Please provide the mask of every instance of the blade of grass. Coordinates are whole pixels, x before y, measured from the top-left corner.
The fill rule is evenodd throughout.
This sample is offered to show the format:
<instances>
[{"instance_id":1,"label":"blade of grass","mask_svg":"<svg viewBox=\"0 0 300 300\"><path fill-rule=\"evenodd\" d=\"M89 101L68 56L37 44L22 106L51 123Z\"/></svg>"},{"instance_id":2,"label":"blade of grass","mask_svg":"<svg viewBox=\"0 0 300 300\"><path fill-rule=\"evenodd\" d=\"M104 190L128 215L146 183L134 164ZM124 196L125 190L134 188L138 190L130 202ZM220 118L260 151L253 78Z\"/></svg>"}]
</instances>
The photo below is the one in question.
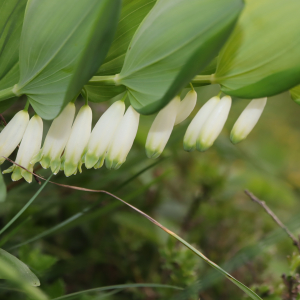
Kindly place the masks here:
<instances>
[{"instance_id":1,"label":"blade of grass","mask_svg":"<svg viewBox=\"0 0 300 300\"><path fill-rule=\"evenodd\" d=\"M182 288L180 287L173 286L169 285L157 284L147 284L141 283L139 284L125 284L109 286L97 288L81 291L74 293L62 296L52 299L53 300L58 300L65 299L76 296L81 295L87 293L95 292L99 292L103 291L119 289L136 288L142 288L146 287L157 288L166 288L178 290L182 290Z\"/></svg>"},{"instance_id":2,"label":"blade of grass","mask_svg":"<svg viewBox=\"0 0 300 300\"><path fill-rule=\"evenodd\" d=\"M1 247L12 237L23 227L25 223L26 223L33 218L30 216L27 218L19 224L14 228L6 235L0 240L0 247Z\"/></svg>"},{"instance_id":3,"label":"blade of grass","mask_svg":"<svg viewBox=\"0 0 300 300\"><path fill-rule=\"evenodd\" d=\"M72 186L50 182L59 186L82 191L97 193L102 193L110 196L120 201L134 210L146 218L154 224L159 227L167 233L172 236L184 245L198 256L223 275L227 278L248 295L251 299L258 300L262 300L257 294L236 279L216 264L208 259L208 258L195 248L183 239L173 232L168 229L151 217L145 213L115 195L104 190L95 190ZM40 179L45 180L44 178L38 175L34 174ZM8 159L10 161L16 164L16 163ZM48 178L47 183L50 178Z\"/></svg>"},{"instance_id":4,"label":"blade of grass","mask_svg":"<svg viewBox=\"0 0 300 300\"><path fill-rule=\"evenodd\" d=\"M29 239L10 248L9 249L9 250L17 248L27 244L35 241L48 235L50 235L56 231L62 228L72 222L85 214L89 211L90 211L92 207L88 207L86 208L80 212L72 216L66 220L47 230L46 230L39 234Z\"/></svg>"},{"instance_id":5,"label":"blade of grass","mask_svg":"<svg viewBox=\"0 0 300 300\"><path fill-rule=\"evenodd\" d=\"M95 210L99 204L104 199L100 199L102 200L97 201L94 205L84 208L81 212L77 213L64 221L47 230L46 230L39 234L25 241L15 245L8 249L11 250L27 244L35 241L44 237L52 234L57 231L62 229L67 230L72 228L77 225L86 221L84 217L86 214L89 222L90 221L102 215L105 215L113 210L118 207L122 205L120 202L111 203L105 207L101 207L100 209ZM133 193L126 197L127 201L133 198L146 190L150 187L157 182L160 182L161 178L162 178L168 174L168 172L165 172L146 185L139 189L133 192ZM121 183L120 188L125 185ZM144 171L149 168L147 166L144 170ZM135 174L132 178L136 178ZM73 222L72 226L68 226ZM154 167L154 164L150 165ZM127 185L129 182L127 179ZM92 214L88 214L89 211ZM81 222L75 222L76 220ZM138 173L141 174L141 172Z\"/></svg>"},{"instance_id":6,"label":"blade of grass","mask_svg":"<svg viewBox=\"0 0 300 300\"><path fill-rule=\"evenodd\" d=\"M36 198L44 188L47 184L51 178L52 177L52 173L50 176L45 182L39 189L35 194L26 204L9 222L1 229L0 234L0 235L12 225L23 213L31 204Z\"/></svg>"},{"instance_id":7,"label":"blade of grass","mask_svg":"<svg viewBox=\"0 0 300 300\"><path fill-rule=\"evenodd\" d=\"M111 196L112 197L120 201L134 210L146 218L151 222L157 226L176 239L189 249L206 262L212 267L223 275L227 278L243 291L252 299L255 300L262 300L256 293L240 282L216 264L210 260L198 250L183 239L173 232L165 227L157 221L145 213L118 197L106 191L101 191L101 192Z\"/></svg>"}]
</instances>

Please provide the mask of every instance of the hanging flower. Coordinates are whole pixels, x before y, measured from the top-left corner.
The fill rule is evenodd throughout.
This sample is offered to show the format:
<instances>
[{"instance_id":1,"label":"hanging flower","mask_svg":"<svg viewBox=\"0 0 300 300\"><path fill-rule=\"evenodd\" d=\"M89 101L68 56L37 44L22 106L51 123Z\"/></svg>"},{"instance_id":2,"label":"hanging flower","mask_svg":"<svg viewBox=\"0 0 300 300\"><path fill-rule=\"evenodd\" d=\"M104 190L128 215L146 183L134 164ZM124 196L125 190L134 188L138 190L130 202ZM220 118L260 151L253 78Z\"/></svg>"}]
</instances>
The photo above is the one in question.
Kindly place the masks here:
<instances>
[{"instance_id":1,"label":"hanging flower","mask_svg":"<svg viewBox=\"0 0 300 300\"><path fill-rule=\"evenodd\" d=\"M160 111L153 122L148 134L146 142L146 153L149 158L156 158L160 156L164 149L168 141L174 126L179 106L180 106L180 97L178 96L171 101L162 109Z\"/></svg>"},{"instance_id":2,"label":"hanging flower","mask_svg":"<svg viewBox=\"0 0 300 300\"><path fill-rule=\"evenodd\" d=\"M2 173L8 173L13 172L11 177L13 181L17 181L23 177L28 183L32 183L32 174L34 165L30 163L34 156L38 153L41 146L42 137L43 133L43 123L41 118L37 114L30 119L27 127L21 142L20 147L18 151L16 159L16 163L30 171L29 172L16 165L12 165L9 169L6 170Z\"/></svg>"},{"instance_id":3,"label":"hanging flower","mask_svg":"<svg viewBox=\"0 0 300 300\"><path fill-rule=\"evenodd\" d=\"M18 112L4 128L0 134L0 165L5 161L5 157L4 159L3 156L8 157L10 156L20 142L23 136L29 121L29 115L27 111L23 110Z\"/></svg>"},{"instance_id":4,"label":"hanging flower","mask_svg":"<svg viewBox=\"0 0 300 300\"><path fill-rule=\"evenodd\" d=\"M85 165L88 169L93 167L98 168L102 167L105 157L107 150L117 128L123 117L125 110L125 106L124 101L119 100L114 103L110 107L100 118L96 124L92 132L88 143L87 150L85 157Z\"/></svg>"},{"instance_id":5,"label":"hanging flower","mask_svg":"<svg viewBox=\"0 0 300 300\"><path fill-rule=\"evenodd\" d=\"M53 121L45 139L44 144L42 148L37 155L33 158L32 162L33 164L40 161L42 167L46 169L50 166L53 173L56 174L59 172L61 164L61 156L66 145L71 132L72 124L74 119L75 111L75 107L74 103L69 103L64 109L59 116L55 119Z\"/></svg>"},{"instance_id":6,"label":"hanging flower","mask_svg":"<svg viewBox=\"0 0 300 300\"><path fill-rule=\"evenodd\" d=\"M191 113L195 107L196 106L197 98L197 94L195 90L192 90L188 92L185 97L180 103L177 114L175 122L174 126L184 121Z\"/></svg>"},{"instance_id":7,"label":"hanging flower","mask_svg":"<svg viewBox=\"0 0 300 300\"><path fill-rule=\"evenodd\" d=\"M221 99L217 96L216 96L207 101L201 108L193 119L188 127L184 137L183 146L184 146L184 150L190 152L196 149L196 142L202 128L204 124L211 114L214 109L217 105Z\"/></svg>"},{"instance_id":8,"label":"hanging flower","mask_svg":"<svg viewBox=\"0 0 300 300\"><path fill-rule=\"evenodd\" d=\"M196 146L199 151L204 151L213 145L214 142L221 132L223 128L228 117L232 101L231 96L225 96L220 100L211 113L203 125L196 143Z\"/></svg>"},{"instance_id":9,"label":"hanging flower","mask_svg":"<svg viewBox=\"0 0 300 300\"><path fill-rule=\"evenodd\" d=\"M132 146L137 133L140 115L130 105L118 126L115 133L111 143L109 147L105 161L106 165L108 169L118 169L126 160L126 158Z\"/></svg>"},{"instance_id":10,"label":"hanging flower","mask_svg":"<svg viewBox=\"0 0 300 300\"><path fill-rule=\"evenodd\" d=\"M241 114L238 119L234 125L232 130L231 133L230 138L233 144L236 144L241 141L245 139L252 130L258 121L262 113L267 102L267 98L259 98L261 99L256 99L252 100Z\"/></svg>"},{"instance_id":11,"label":"hanging flower","mask_svg":"<svg viewBox=\"0 0 300 300\"><path fill-rule=\"evenodd\" d=\"M92 109L87 105L82 106L77 115L71 130L70 136L68 140L62 160L62 164L61 169L63 169L65 174L67 177L77 173L77 168L81 174L82 171L81 169L82 163L82 157L85 149L89 140L90 135L91 131L92 115Z\"/></svg>"}]
</instances>

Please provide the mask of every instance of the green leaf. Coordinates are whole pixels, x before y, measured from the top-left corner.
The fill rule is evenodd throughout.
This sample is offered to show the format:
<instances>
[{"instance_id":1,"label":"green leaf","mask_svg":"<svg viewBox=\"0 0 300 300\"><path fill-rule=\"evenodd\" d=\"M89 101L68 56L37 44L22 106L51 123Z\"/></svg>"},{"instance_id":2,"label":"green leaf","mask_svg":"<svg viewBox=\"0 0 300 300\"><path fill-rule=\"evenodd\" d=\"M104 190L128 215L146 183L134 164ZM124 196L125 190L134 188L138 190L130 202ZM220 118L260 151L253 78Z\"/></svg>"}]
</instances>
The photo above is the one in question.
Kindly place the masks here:
<instances>
[{"instance_id":1,"label":"green leaf","mask_svg":"<svg viewBox=\"0 0 300 300\"><path fill-rule=\"evenodd\" d=\"M222 84L222 91L227 94L243 98L259 98L274 95L287 90L300 83L300 37L299 33L300 21L298 14L300 7L300 1L296 0L288 0L288 6L285 0L246 0L246 5L233 33L221 52L219 56L217 71L215 75L215 82Z\"/></svg>"},{"instance_id":2,"label":"green leaf","mask_svg":"<svg viewBox=\"0 0 300 300\"><path fill-rule=\"evenodd\" d=\"M35 111L44 119L52 119L56 117L68 102L77 96L85 83L94 75L104 59L111 44L118 20L121 0L63 0L30 0L26 9L20 45L20 80L15 89L16 94L26 94Z\"/></svg>"},{"instance_id":3,"label":"green leaf","mask_svg":"<svg viewBox=\"0 0 300 300\"><path fill-rule=\"evenodd\" d=\"M7 230L23 213L32 203L44 188L48 183L52 177L53 175L52 173L49 177L39 189L24 206L4 227L0 230L0 234L1 234Z\"/></svg>"},{"instance_id":4,"label":"green leaf","mask_svg":"<svg viewBox=\"0 0 300 300\"><path fill-rule=\"evenodd\" d=\"M96 102L102 102L107 101L122 93L127 89L123 86L105 85L97 80L97 76L94 76L84 87L88 94L88 97L89 101Z\"/></svg>"},{"instance_id":5,"label":"green leaf","mask_svg":"<svg viewBox=\"0 0 300 300\"><path fill-rule=\"evenodd\" d=\"M300 85L297 86L290 90L290 94L292 99L298 104L300 105Z\"/></svg>"},{"instance_id":6,"label":"green leaf","mask_svg":"<svg viewBox=\"0 0 300 300\"><path fill-rule=\"evenodd\" d=\"M10 87L18 82L19 78L19 48L21 32L26 4L27 0L1 0L0 3L0 90Z\"/></svg>"},{"instance_id":7,"label":"green leaf","mask_svg":"<svg viewBox=\"0 0 300 300\"><path fill-rule=\"evenodd\" d=\"M4 202L5 200L7 195L7 191L5 183L3 177L2 172L0 172L0 202Z\"/></svg>"},{"instance_id":8,"label":"green leaf","mask_svg":"<svg viewBox=\"0 0 300 300\"><path fill-rule=\"evenodd\" d=\"M129 44L136 30L144 18L155 4L156 0L122 0L122 8L120 18L114 40L105 60L96 74L97 76L110 75L115 75L121 71ZM125 86L106 86L97 81L97 77L94 77L85 87L88 93L89 100L93 102L101 102L106 101L125 91Z\"/></svg>"},{"instance_id":9,"label":"green leaf","mask_svg":"<svg viewBox=\"0 0 300 300\"><path fill-rule=\"evenodd\" d=\"M2 249L0 249L0 260L4 261L19 274L20 278L24 281L28 283L33 286L39 286L40 282L36 275L33 273L31 271L26 264L25 264L14 256ZM0 278L3 279L10 279L2 271L0 267Z\"/></svg>"},{"instance_id":10,"label":"green leaf","mask_svg":"<svg viewBox=\"0 0 300 300\"><path fill-rule=\"evenodd\" d=\"M19 69L19 49L20 39L24 15L27 0L0 0L0 90L3 90L12 86L18 82L20 74ZM0 101L0 113L1 113L11 106L17 99L15 96L4 101Z\"/></svg>"},{"instance_id":11,"label":"green leaf","mask_svg":"<svg viewBox=\"0 0 300 300\"><path fill-rule=\"evenodd\" d=\"M187 6L186 0L159 0L141 24L131 42L126 55L124 65L119 76L118 83L127 86L131 103L136 110L143 114L150 114L159 110L167 104L180 90L186 86L193 77L201 72L217 54L231 32L236 22L238 16L243 7L243 2L239 0L190 0Z\"/></svg>"}]
</instances>

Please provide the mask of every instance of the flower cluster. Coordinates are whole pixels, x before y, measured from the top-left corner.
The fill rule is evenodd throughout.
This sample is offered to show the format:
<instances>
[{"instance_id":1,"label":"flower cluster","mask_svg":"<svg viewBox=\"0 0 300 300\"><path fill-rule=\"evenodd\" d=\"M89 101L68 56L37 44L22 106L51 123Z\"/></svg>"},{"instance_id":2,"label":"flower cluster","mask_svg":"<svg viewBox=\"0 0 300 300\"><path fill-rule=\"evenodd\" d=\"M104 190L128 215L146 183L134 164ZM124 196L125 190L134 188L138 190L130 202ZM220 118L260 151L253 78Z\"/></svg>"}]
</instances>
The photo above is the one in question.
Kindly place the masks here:
<instances>
[{"instance_id":1,"label":"flower cluster","mask_svg":"<svg viewBox=\"0 0 300 300\"><path fill-rule=\"evenodd\" d=\"M15 164L2 173L12 173L12 180L18 180L23 177L27 182L31 182L34 163L40 162L43 168L50 168L55 175L62 169L67 177L82 171L82 163L89 169L93 167L97 169L103 166L104 162L108 169L118 169L125 161L132 146L137 133L140 115L130 105L126 110L124 101L120 100L113 103L100 118L92 130L92 110L87 104L81 107L75 119L75 103L69 103L57 118L53 120L42 147L43 122L39 115L34 115L29 121L29 113L25 110L18 112L2 131L0 135L0 163L1 165L20 143ZM230 96L221 97L217 96L212 98L202 106L189 125L185 134L183 143L185 151L191 151L195 150L204 151L211 147L223 128L228 116L232 101ZM184 121L192 113L197 101L197 93L191 89L182 101L178 95L168 103L156 116L149 131L146 142L146 153L149 158L156 158L160 156L164 149L175 125ZM246 138L257 122L266 104L267 98L252 100L237 120L232 130L230 138L234 144Z\"/></svg>"}]
</instances>

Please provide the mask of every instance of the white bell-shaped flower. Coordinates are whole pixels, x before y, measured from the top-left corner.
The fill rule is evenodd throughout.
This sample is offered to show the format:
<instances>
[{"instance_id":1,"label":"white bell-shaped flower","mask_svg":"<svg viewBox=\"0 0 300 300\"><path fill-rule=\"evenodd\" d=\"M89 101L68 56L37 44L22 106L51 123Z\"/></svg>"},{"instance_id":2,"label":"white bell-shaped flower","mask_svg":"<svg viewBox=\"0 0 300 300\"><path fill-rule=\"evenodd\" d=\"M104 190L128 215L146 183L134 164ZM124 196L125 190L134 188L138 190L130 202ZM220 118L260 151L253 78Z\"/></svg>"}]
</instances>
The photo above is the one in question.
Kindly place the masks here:
<instances>
[{"instance_id":1,"label":"white bell-shaped flower","mask_svg":"<svg viewBox=\"0 0 300 300\"><path fill-rule=\"evenodd\" d=\"M90 137L91 132L92 114L92 109L87 105L83 105L79 111L76 117L73 125L71 131L65 150L62 160L63 164L60 168L64 170L64 172L67 177L73 174L77 174L77 169L82 172L81 168L82 164L82 157Z\"/></svg>"},{"instance_id":2,"label":"white bell-shaped flower","mask_svg":"<svg viewBox=\"0 0 300 300\"><path fill-rule=\"evenodd\" d=\"M149 158L156 158L160 156L164 149L168 141L173 129L175 122L179 106L180 106L180 97L178 96L172 100L162 109L160 110L152 124L147 137L146 144L146 153Z\"/></svg>"},{"instance_id":3,"label":"white bell-shaped flower","mask_svg":"<svg viewBox=\"0 0 300 300\"><path fill-rule=\"evenodd\" d=\"M233 144L236 144L241 141L245 139L252 130L257 123L262 113L267 102L267 98L261 98L259 99L255 99L251 101L241 114L234 125L232 130L231 133L230 138Z\"/></svg>"},{"instance_id":4,"label":"white bell-shaped flower","mask_svg":"<svg viewBox=\"0 0 300 300\"><path fill-rule=\"evenodd\" d=\"M11 167L2 173L8 173L13 172L11 177L13 181L17 181L23 177L28 183L32 183L32 174L34 165L30 163L33 158L40 150L43 132L43 121L38 115L34 115L30 120L27 127L21 142L17 155L15 162L19 165L25 168L25 169L22 168L16 165L11 166ZM29 172L24 169L30 170Z\"/></svg>"},{"instance_id":5,"label":"white bell-shaped flower","mask_svg":"<svg viewBox=\"0 0 300 300\"><path fill-rule=\"evenodd\" d=\"M0 135L0 166L5 160L3 157L9 157L14 150L15 150L17 146L20 142L23 136L29 121L29 115L27 111L23 110L18 112L4 128L1 132Z\"/></svg>"},{"instance_id":6,"label":"white bell-shaped flower","mask_svg":"<svg viewBox=\"0 0 300 300\"><path fill-rule=\"evenodd\" d=\"M108 150L105 161L107 168L112 169L118 169L126 160L128 154L132 146L137 133L139 123L139 119L140 115L130 106L127 110L120 123L116 131Z\"/></svg>"},{"instance_id":7,"label":"white bell-shaped flower","mask_svg":"<svg viewBox=\"0 0 300 300\"><path fill-rule=\"evenodd\" d=\"M45 139L43 147L32 161L34 163L39 161L44 169L51 167L52 173L56 174L59 172L61 164L61 156L69 138L75 114L75 107L74 103L69 103L60 114L52 123Z\"/></svg>"},{"instance_id":8,"label":"white bell-shaped flower","mask_svg":"<svg viewBox=\"0 0 300 300\"><path fill-rule=\"evenodd\" d=\"M189 151L190 152L196 149L196 142L202 128L204 124L218 103L219 103L220 99L217 95L206 102L201 108L193 119L188 127L184 137L183 145L185 151Z\"/></svg>"},{"instance_id":9,"label":"white bell-shaped flower","mask_svg":"<svg viewBox=\"0 0 300 300\"><path fill-rule=\"evenodd\" d=\"M199 136L196 143L196 146L199 151L204 151L211 147L221 132L223 128L228 117L229 112L231 107L232 100L230 96L224 96L215 107L201 129Z\"/></svg>"},{"instance_id":10,"label":"white bell-shaped flower","mask_svg":"<svg viewBox=\"0 0 300 300\"><path fill-rule=\"evenodd\" d=\"M176 125L184 121L191 113L195 107L197 100L197 94L195 90L192 90L188 92L184 98L180 103L177 114L175 122L175 126Z\"/></svg>"},{"instance_id":11,"label":"white bell-shaped flower","mask_svg":"<svg viewBox=\"0 0 300 300\"><path fill-rule=\"evenodd\" d=\"M119 100L112 104L107 110L100 118L93 129L88 143L87 150L85 157L85 165L88 169L93 167L98 168L102 167L106 154L107 150L117 128L123 117L125 110L125 105L124 101Z\"/></svg>"}]
</instances>

